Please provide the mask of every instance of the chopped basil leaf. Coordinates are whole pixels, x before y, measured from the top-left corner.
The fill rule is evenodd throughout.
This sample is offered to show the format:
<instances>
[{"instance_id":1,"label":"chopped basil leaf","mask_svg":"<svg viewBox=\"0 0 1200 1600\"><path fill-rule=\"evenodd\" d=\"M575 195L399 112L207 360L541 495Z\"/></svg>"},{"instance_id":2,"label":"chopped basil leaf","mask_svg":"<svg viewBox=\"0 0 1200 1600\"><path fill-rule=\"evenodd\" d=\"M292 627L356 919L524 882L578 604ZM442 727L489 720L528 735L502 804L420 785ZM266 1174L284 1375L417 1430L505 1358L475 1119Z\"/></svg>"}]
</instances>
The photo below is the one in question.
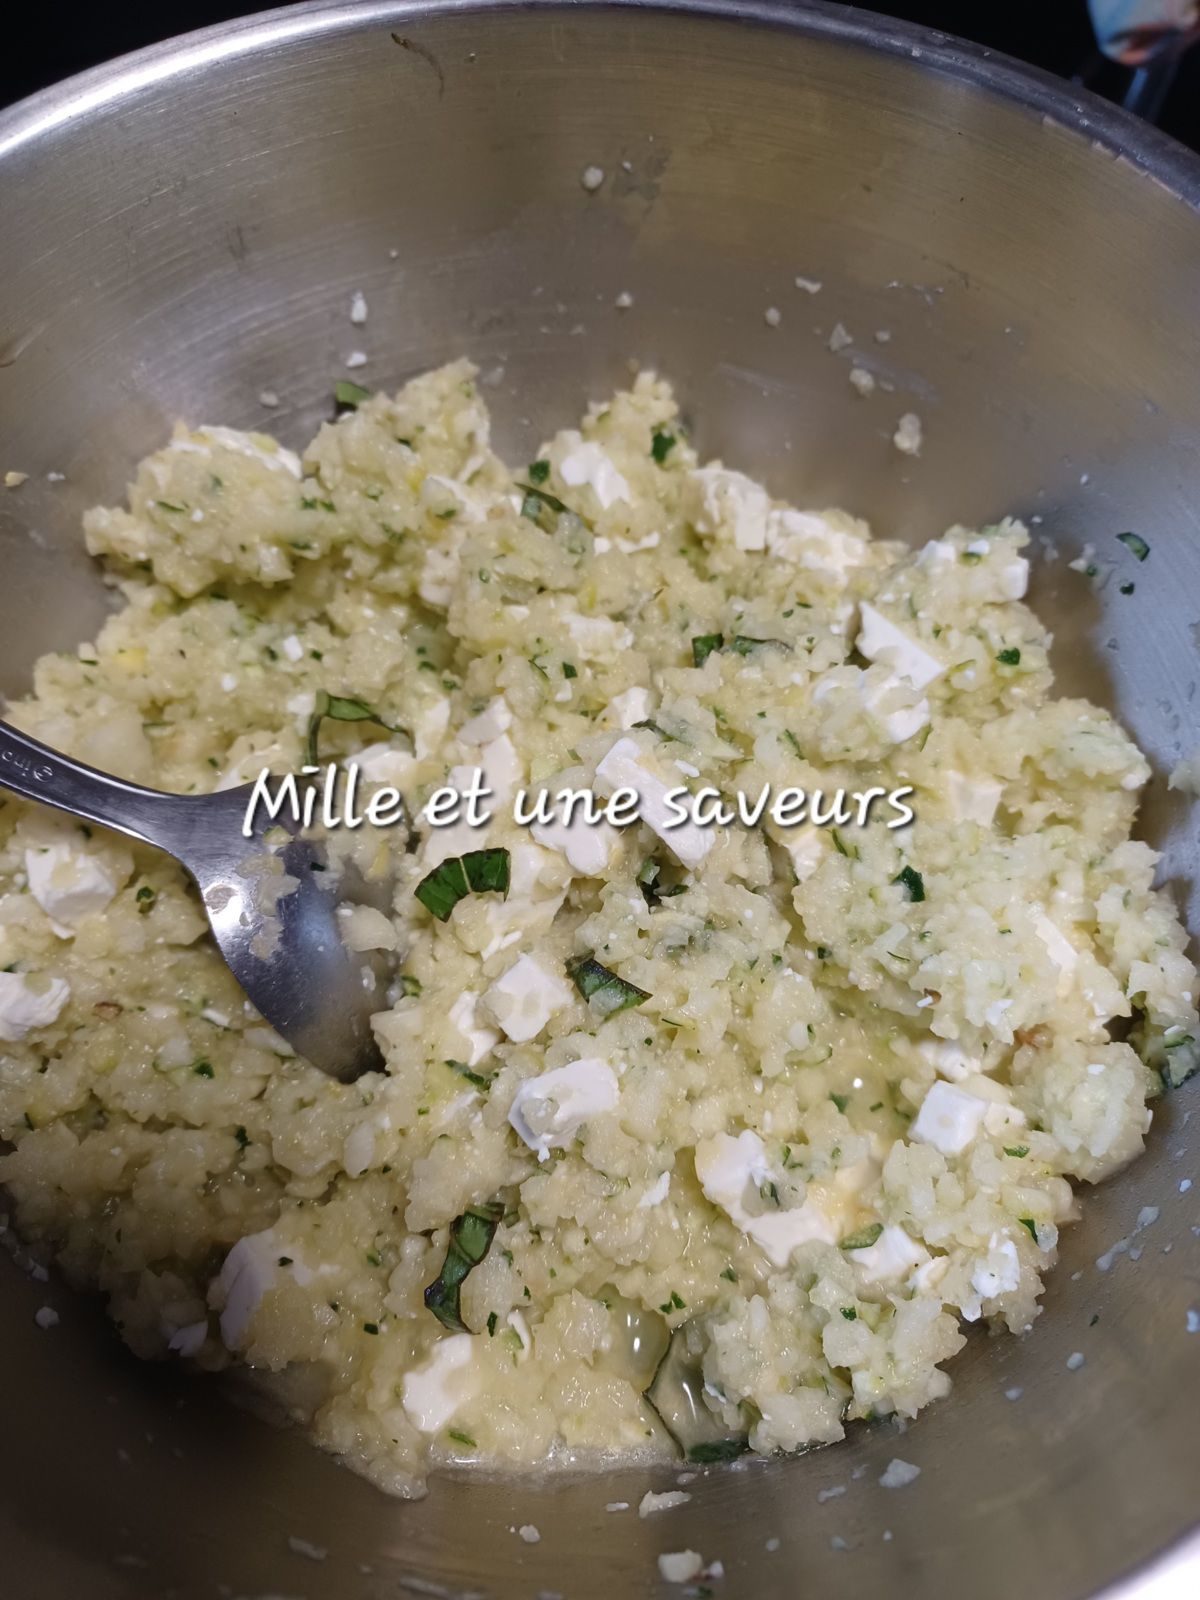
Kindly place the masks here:
<instances>
[{"instance_id":1,"label":"chopped basil leaf","mask_svg":"<svg viewBox=\"0 0 1200 1600\"><path fill-rule=\"evenodd\" d=\"M375 723L391 732L411 737L403 727L390 725L378 712L364 702L356 698L332 695L321 689L317 694L313 712L309 720L307 740L307 760L309 765L315 766L319 764L318 750L321 725L326 718L337 721L350 722L366 721Z\"/></svg>"},{"instance_id":2,"label":"chopped basil leaf","mask_svg":"<svg viewBox=\"0 0 1200 1600\"><path fill-rule=\"evenodd\" d=\"M1037 1227L1034 1219L1028 1217L1024 1217L1019 1219L1022 1225L1026 1227L1034 1241L1037 1242Z\"/></svg>"},{"instance_id":3,"label":"chopped basil leaf","mask_svg":"<svg viewBox=\"0 0 1200 1600\"><path fill-rule=\"evenodd\" d=\"M1018 1158L1022 1158L1028 1155L1029 1151L1029 1147L1025 1145L1021 1145L1014 1147L1004 1147L1004 1153L1011 1157Z\"/></svg>"},{"instance_id":4,"label":"chopped basil leaf","mask_svg":"<svg viewBox=\"0 0 1200 1600\"><path fill-rule=\"evenodd\" d=\"M720 632L693 637L691 643L692 648L693 662L696 667L703 666L709 655L715 651L720 651L724 645L724 636Z\"/></svg>"},{"instance_id":5,"label":"chopped basil leaf","mask_svg":"<svg viewBox=\"0 0 1200 1600\"><path fill-rule=\"evenodd\" d=\"M180 514L184 513L186 507L163 500L158 500L154 503L160 508L170 513Z\"/></svg>"},{"instance_id":6,"label":"chopped basil leaf","mask_svg":"<svg viewBox=\"0 0 1200 1600\"><path fill-rule=\"evenodd\" d=\"M652 436L651 452L653 460L659 465L663 464L676 442L675 436L662 430L656 430Z\"/></svg>"},{"instance_id":7,"label":"chopped basil leaf","mask_svg":"<svg viewBox=\"0 0 1200 1600\"><path fill-rule=\"evenodd\" d=\"M509 887L510 869L510 854L507 848L500 847L469 852L460 857L447 858L418 884L415 892L418 900L440 921L446 921L459 901L469 893L496 892L506 896Z\"/></svg>"},{"instance_id":8,"label":"chopped basil leaf","mask_svg":"<svg viewBox=\"0 0 1200 1600\"><path fill-rule=\"evenodd\" d=\"M194 1075L210 1080L214 1078L214 1069L209 1061L203 1059L198 1061L193 1065L192 1070Z\"/></svg>"},{"instance_id":9,"label":"chopped basil leaf","mask_svg":"<svg viewBox=\"0 0 1200 1600\"><path fill-rule=\"evenodd\" d=\"M1135 585L1133 581L1128 581L1119 584L1119 592L1123 595L1132 595L1135 591Z\"/></svg>"},{"instance_id":10,"label":"chopped basil leaf","mask_svg":"<svg viewBox=\"0 0 1200 1600\"><path fill-rule=\"evenodd\" d=\"M370 398L371 391L352 381L343 379L335 381L334 390L335 402L339 409L355 409L364 401Z\"/></svg>"},{"instance_id":11,"label":"chopped basil leaf","mask_svg":"<svg viewBox=\"0 0 1200 1600\"><path fill-rule=\"evenodd\" d=\"M675 1330L644 1397L688 1462L700 1464L728 1461L744 1453L748 1443L745 1436L731 1437L722 1421L710 1408L704 1399L705 1383L699 1360L688 1349L688 1323Z\"/></svg>"},{"instance_id":12,"label":"chopped basil leaf","mask_svg":"<svg viewBox=\"0 0 1200 1600\"><path fill-rule=\"evenodd\" d=\"M569 680L576 679L578 675L576 667L571 663L563 661L562 666L562 673L564 678Z\"/></svg>"},{"instance_id":13,"label":"chopped basil leaf","mask_svg":"<svg viewBox=\"0 0 1200 1600\"><path fill-rule=\"evenodd\" d=\"M583 956L567 962L566 970L581 995L603 1016L607 1017L625 1009L638 1006L651 997L650 993L624 980L591 956Z\"/></svg>"},{"instance_id":14,"label":"chopped basil leaf","mask_svg":"<svg viewBox=\"0 0 1200 1600\"><path fill-rule=\"evenodd\" d=\"M548 460L540 459L529 465L528 476L531 483L540 486L547 481L550 471L550 464Z\"/></svg>"},{"instance_id":15,"label":"chopped basil leaf","mask_svg":"<svg viewBox=\"0 0 1200 1600\"><path fill-rule=\"evenodd\" d=\"M464 1432L456 1429L448 1429L448 1437L465 1446L471 1448L477 1448L476 1442L471 1436Z\"/></svg>"},{"instance_id":16,"label":"chopped basil leaf","mask_svg":"<svg viewBox=\"0 0 1200 1600\"><path fill-rule=\"evenodd\" d=\"M470 1332L461 1318L460 1305L461 1286L467 1275L487 1256L505 1209L501 1201L492 1201L471 1207L451 1224L448 1248L440 1274L424 1291L424 1304L446 1328L456 1332Z\"/></svg>"},{"instance_id":17,"label":"chopped basil leaf","mask_svg":"<svg viewBox=\"0 0 1200 1600\"><path fill-rule=\"evenodd\" d=\"M244 1126L238 1125L234 1131L234 1137L240 1149L245 1149L251 1141Z\"/></svg>"},{"instance_id":18,"label":"chopped basil leaf","mask_svg":"<svg viewBox=\"0 0 1200 1600\"><path fill-rule=\"evenodd\" d=\"M842 1307L841 1314L844 1319L848 1321L853 1321L857 1320L857 1313L855 1307Z\"/></svg>"},{"instance_id":19,"label":"chopped basil leaf","mask_svg":"<svg viewBox=\"0 0 1200 1600\"><path fill-rule=\"evenodd\" d=\"M1145 561L1150 553L1150 546L1144 538L1135 532L1125 531L1117 535L1118 540L1124 544L1139 561Z\"/></svg>"},{"instance_id":20,"label":"chopped basil leaf","mask_svg":"<svg viewBox=\"0 0 1200 1600\"><path fill-rule=\"evenodd\" d=\"M136 891L135 899L140 913L147 914L153 909L157 898L157 892L153 887L147 884L142 884Z\"/></svg>"},{"instance_id":21,"label":"chopped basil leaf","mask_svg":"<svg viewBox=\"0 0 1200 1600\"><path fill-rule=\"evenodd\" d=\"M784 641L771 638L760 638L738 635L730 642L729 649L738 655L746 656L763 649L776 649L781 651L790 652L792 647Z\"/></svg>"},{"instance_id":22,"label":"chopped basil leaf","mask_svg":"<svg viewBox=\"0 0 1200 1600\"><path fill-rule=\"evenodd\" d=\"M401 973L396 980L400 997L413 997L421 995L423 986L417 978L409 974Z\"/></svg>"},{"instance_id":23,"label":"chopped basil leaf","mask_svg":"<svg viewBox=\"0 0 1200 1600\"><path fill-rule=\"evenodd\" d=\"M547 532L552 533L557 529L557 518L569 510L563 502L547 492L530 485L517 484L524 494L519 515L533 522Z\"/></svg>"},{"instance_id":24,"label":"chopped basil leaf","mask_svg":"<svg viewBox=\"0 0 1200 1600\"><path fill-rule=\"evenodd\" d=\"M380 1331L379 1325L371 1321L362 1323L363 1331L370 1335L378 1335Z\"/></svg>"},{"instance_id":25,"label":"chopped basil leaf","mask_svg":"<svg viewBox=\"0 0 1200 1600\"><path fill-rule=\"evenodd\" d=\"M997 654L996 658L999 663L1008 666L1015 666L1019 664L1021 659L1021 652L1019 648L1011 647L1000 650Z\"/></svg>"},{"instance_id":26,"label":"chopped basil leaf","mask_svg":"<svg viewBox=\"0 0 1200 1600\"><path fill-rule=\"evenodd\" d=\"M839 1112L844 1113L848 1104L849 1096L836 1093L831 1093L829 1098L835 1105Z\"/></svg>"},{"instance_id":27,"label":"chopped basil leaf","mask_svg":"<svg viewBox=\"0 0 1200 1600\"><path fill-rule=\"evenodd\" d=\"M489 1337L494 1337L498 1321L498 1315L495 1311L489 1313L486 1326Z\"/></svg>"},{"instance_id":28,"label":"chopped basil leaf","mask_svg":"<svg viewBox=\"0 0 1200 1600\"><path fill-rule=\"evenodd\" d=\"M865 1226L841 1241L840 1247L844 1250L856 1250L868 1248L876 1243L883 1231L883 1223L876 1222Z\"/></svg>"},{"instance_id":29,"label":"chopped basil leaf","mask_svg":"<svg viewBox=\"0 0 1200 1600\"><path fill-rule=\"evenodd\" d=\"M491 1086L494 1080L494 1074L482 1074L475 1071L465 1063L454 1059L446 1059L444 1063L447 1067L481 1091L487 1091Z\"/></svg>"},{"instance_id":30,"label":"chopped basil leaf","mask_svg":"<svg viewBox=\"0 0 1200 1600\"><path fill-rule=\"evenodd\" d=\"M911 866L905 866L899 874L892 880L893 884L899 884L904 887L911 902L921 902L925 900L925 888L922 874Z\"/></svg>"}]
</instances>

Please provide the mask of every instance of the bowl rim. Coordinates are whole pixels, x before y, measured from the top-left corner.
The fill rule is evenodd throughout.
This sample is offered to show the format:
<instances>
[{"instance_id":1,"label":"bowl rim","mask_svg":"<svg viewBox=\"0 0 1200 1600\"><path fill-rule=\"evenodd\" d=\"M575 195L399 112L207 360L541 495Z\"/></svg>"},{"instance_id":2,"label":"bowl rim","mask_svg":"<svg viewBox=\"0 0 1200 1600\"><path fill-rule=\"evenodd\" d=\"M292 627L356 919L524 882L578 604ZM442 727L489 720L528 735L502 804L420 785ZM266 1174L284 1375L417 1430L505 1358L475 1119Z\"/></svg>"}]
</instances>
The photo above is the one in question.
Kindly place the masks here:
<instances>
[{"instance_id":1,"label":"bowl rim","mask_svg":"<svg viewBox=\"0 0 1200 1600\"><path fill-rule=\"evenodd\" d=\"M331 0L306 0L217 23L143 47L50 85L0 111L0 161L134 94L210 64L284 46L297 39L358 32L368 27L486 11L523 13L538 10L679 15L773 28L802 37L836 42L904 58L970 86L982 89L1070 130L1135 165L1192 208L1200 211L1200 155L1130 112L1077 85L1000 52L935 29L830 0Z\"/></svg>"},{"instance_id":2,"label":"bowl rim","mask_svg":"<svg viewBox=\"0 0 1200 1600\"><path fill-rule=\"evenodd\" d=\"M1116 159L1125 160L1200 214L1200 155L1131 112L1045 70L943 31L830 0L302 0L185 32L122 55L54 83L0 110L0 162L11 160L130 97L218 62L280 49L297 40L357 33L367 28L483 12L645 13L771 28L803 38L837 43L903 59L1014 105L1092 143ZM1192 1592L1200 1572L1200 1520L1150 1557L1115 1574L1091 1600L1168 1600Z\"/></svg>"}]
</instances>

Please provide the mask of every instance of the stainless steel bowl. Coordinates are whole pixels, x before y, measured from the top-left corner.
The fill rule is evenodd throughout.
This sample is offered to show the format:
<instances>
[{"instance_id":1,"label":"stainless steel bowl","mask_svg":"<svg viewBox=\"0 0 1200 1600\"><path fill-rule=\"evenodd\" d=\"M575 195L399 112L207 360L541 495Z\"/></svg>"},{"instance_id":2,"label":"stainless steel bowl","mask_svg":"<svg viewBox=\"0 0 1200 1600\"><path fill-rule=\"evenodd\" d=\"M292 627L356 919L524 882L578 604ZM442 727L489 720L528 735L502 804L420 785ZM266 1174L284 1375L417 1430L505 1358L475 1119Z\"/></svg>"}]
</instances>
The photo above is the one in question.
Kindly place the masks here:
<instances>
[{"instance_id":1,"label":"stainless steel bowl","mask_svg":"<svg viewBox=\"0 0 1200 1600\"><path fill-rule=\"evenodd\" d=\"M1197 738L1197 619L1200 603L1200 169L1183 151L1120 114L976 49L840 7L742 4L490 6L432 3L300 6L153 49L49 91L0 118L0 466L32 474L20 491L0 494L0 687L21 690L36 654L86 637L105 605L77 534L82 507L120 494L133 460L159 443L175 416L275 428L292 445L308 435L351 348L368 350L367 381L388 383L464 351L483 367L507 447L520 451L642 362L674 375L702 442L805 504L842 503L913 539L1010 511L1034 517L1059 556L1040 570L1035 601L1056 624L1061 687L1113 703L1157 765L1144 825L1181 885L1197 877L1196 835L1162 776ZM16 1600L280 1594L335 1600L418 1595L658 1595L657 1552L691 1546L727 1569L715 1592L734 1597L954 1595L1059 1600L1168 1582L1159 1554L1173 1545L1186 1593L1200 1584L1185 1551L1200 1488L1200 1337L1186 1333L1188 1308L1200 1307L1199 1192L1192 1091L1160 1105L1146 1159L1089 1198L1028 1340L975 1338L953 1366L956 1393L899 1436L884 1424L802 1459L703 1473L687 1506L647 1521L602 1508L674 1482L671 1472L535 1483L441 1481L424 1503L393 1503L302 1443L225 1404L213 1388L127 1359L94 1307L8 1271L3 1300L3 1589ZM827 337L839 320L886 388L861 400ZM920 460L902 458L888 441L899 414L912 408L926 423ZM1088 540L1120 570L1102 589L1066 566ZM1150 1206L1160 1214L1104 1272L1094 1263ZM880 1488L879 1473L898 1453L922 1469L907 1489ZM1152 545L1143 566L1114 538L1129 528ZM32 1312L50 1296L63 1324L43 1333ZM346 320L355 289L371 304L365 329ZM329 1549L319 1563L289 1549L289 1535ZM593 163L607 175L594 195L579 180ZM283 398L269 419L256 398L266 388Z\"/></svg>"}]
</instances>

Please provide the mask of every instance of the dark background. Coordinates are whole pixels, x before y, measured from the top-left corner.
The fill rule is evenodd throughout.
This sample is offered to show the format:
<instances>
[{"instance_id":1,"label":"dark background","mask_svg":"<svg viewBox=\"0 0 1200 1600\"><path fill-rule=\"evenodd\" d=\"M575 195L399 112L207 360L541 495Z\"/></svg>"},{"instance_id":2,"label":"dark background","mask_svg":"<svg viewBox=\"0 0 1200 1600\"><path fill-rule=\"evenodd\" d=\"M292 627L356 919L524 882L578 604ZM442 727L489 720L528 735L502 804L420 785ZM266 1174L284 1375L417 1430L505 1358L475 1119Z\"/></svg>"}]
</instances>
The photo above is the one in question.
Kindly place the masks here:
<instances>
[{"instance_id":1,"label":"dark background","mask_svg":"<svg viewBox=\"0 0 1200 1600\"><path fill-rule=\"evenodd\" d=\"M0 104L8 103L67 75L159 39L265 8L253 3L225 3L221 0L120 0L114 5L97 5L45 4L22 8L19 46L10 31L0 55ZM1120 98L1129 75L1098 56L1084 0L892 0L877 0L871 9L956 34L1039 65L1064 77L1082 79L1111 98ZM1161 126L1200 151L1200 46L1187 60L1159 119Z\"/></svg>"}]
</instances>

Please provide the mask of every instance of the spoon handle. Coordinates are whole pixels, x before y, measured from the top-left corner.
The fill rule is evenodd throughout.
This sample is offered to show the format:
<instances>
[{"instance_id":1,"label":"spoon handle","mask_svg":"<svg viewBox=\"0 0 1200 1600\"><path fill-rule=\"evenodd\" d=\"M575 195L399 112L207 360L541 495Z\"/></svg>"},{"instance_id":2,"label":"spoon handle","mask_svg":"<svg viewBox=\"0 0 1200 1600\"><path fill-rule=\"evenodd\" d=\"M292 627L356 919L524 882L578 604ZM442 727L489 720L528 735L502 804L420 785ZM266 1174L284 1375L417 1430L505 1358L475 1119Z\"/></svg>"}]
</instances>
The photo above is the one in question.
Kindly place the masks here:
<instances>
[{"instance_id":1,"label":"spoon handle","mask_svg":"<svg viewBox=\"0 0 1200 1600\"><path fill-rule=\"evenodd\" d=\"M172 795L133 784L90 767L48 747L0 719L0 786L25 799L48 805L83 820L110 828L180 856L180 841L188 837L192 797Z\"/></svg>"}]
</instances>

